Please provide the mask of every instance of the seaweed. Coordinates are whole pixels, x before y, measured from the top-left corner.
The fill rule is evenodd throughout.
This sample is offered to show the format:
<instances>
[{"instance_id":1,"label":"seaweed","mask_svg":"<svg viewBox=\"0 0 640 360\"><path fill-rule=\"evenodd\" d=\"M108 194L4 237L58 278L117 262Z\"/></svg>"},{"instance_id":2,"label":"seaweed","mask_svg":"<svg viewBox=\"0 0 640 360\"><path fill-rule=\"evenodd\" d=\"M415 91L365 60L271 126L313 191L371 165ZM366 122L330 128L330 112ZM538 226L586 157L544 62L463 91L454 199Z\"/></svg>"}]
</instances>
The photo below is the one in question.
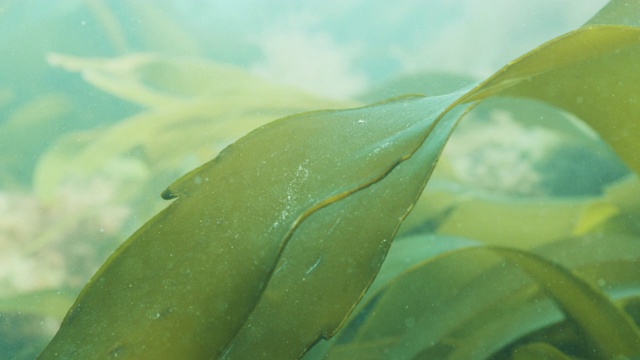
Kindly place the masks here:
<instances>
[{"instance_id":1,"label":"seaweed","mask_svg":"<svg viewBox=\"0 0 640 360\"><path fill-rule=\"evenodd\" d=\"M636 173L640 170L637 85L640 81L640 30L628 3L614 0L583 26L539 46L481 82L464 76L426 74L360 95L361 99L379 101L367 106L356 101L328 99L259 78L239 68L196 57L182 57L160 52L128 52L140 38L127 38L106 2L91 2L89 8L102 21L107 35L122 56L94 57L49 53L47 64L81 76L85 82L137 110L91 131L67 132L39 156L33 171L33 195L40 207L55 209L70 194L94 193L96 210L71 212L41 233L29 244L30 254L47 254L72 233L78 246L87 228L100 227L105 247L90 264L76 266L83 273L91 272L131 229L139 228L110 255L80 292L83 278L31 293L2 296L0 311L13 325L24 313L27 332L36 318L61 320L60 328L38 358L185 358L425 359L631 358L640 354L640 336L638 312L640 190ZM68 111L66 97L47 97L57 111L38 112L42 106L26 105L25 115L3 125L22 131L29 121L46 122ZM513 137L512 149L474 148L472 143L480 132ZM12 340L11 355L32 356L43 341L41 333L30 344ZM152 23L169 21L141 4L135 9ZM149 189L157 189L184 173L160 194L165 201L148 199ZM518 173L508 182L496 168ZM171 26L177 39L184 38L178 28ZM401 90L426 92L399 96ZM570 176L576 177L574 186L565 184ZM586 162L567 169L577 160Z\"/></svg>"}]
</instances>

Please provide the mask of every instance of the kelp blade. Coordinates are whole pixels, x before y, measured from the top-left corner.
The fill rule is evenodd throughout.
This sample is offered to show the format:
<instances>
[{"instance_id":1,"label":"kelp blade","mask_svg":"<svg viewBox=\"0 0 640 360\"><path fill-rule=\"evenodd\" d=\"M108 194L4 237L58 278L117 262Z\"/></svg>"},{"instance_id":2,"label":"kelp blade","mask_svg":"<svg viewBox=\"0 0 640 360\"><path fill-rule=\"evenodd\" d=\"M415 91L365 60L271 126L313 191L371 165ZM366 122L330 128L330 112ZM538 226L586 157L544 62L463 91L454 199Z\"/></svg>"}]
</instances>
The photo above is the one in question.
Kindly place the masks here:
<instances>
[{"instance_id":1,"label":"kelp blade","mask_svg":"<svg viewBox=\"0 0 640 360\"><path fill-rule=\"evenodd\" d=\"M621 0L610 0L604 7L585 24L585 26L594 25L612 24L617 25L640 26L640 7L640 3L635 1Z\"/></svg>"},{"instance_id":2,"label":"kelp blade","mask_svg":"<svg viewBox=\"0 0 640 360\"><path fill-rule=\"evenodd\" d=\"M478 100L492 96L509 96L535 98L559 107L577 116L593 128L616 152L629 167L637 173L640 172L640 143L637 139L640 132L640 124L637 120L637 115L640 111L640 103L637 85L640 81L640 28L629 26L617 26L604 25L584 27L553 40L508 65L467 95L472 99Z\"/></svg>"},{"instance_id":3,"label":"kelp blade","mask_svg":"<svg viewBox=\"0 0 640 360\"><path fill-rule=\"evenodd\" d=\"M223 359L244 359L248 358L283 359L300 357L315 341L333 336L375 277L398 228L419 195L435 165L438 157L457 121L460 109L451 112L430 129L439 112L430 112L424 101L420 100L423 104L406 100L402 105L402 117L389 116L385 111L365 116L367 122L378 123L393 122L396 126L407 119L424 117L416 126L400 132L367 152L369 157L390 148L398 148L403 160L382 178L365 188L310 215L300 226L287 245L263 296L247 322L234 339ZM426 142L421 144L427 133Z\"/></svg>"},{"instance_id":4,"label":"kelp blade","mask_svg":"<svg viewBox=\"0 0 640 360\"><path fill-rule=\"evenodd\" d=\"M620 356L640 355L640 331L634 322L603 293L597 288L573 274L567 269L536 255L513 249L498 247L490 248L507 260L516 264L529 275L536 280L537 284L550 295L571 321L575 323L588 342L594 357L604 359L610 359Z\"/></svg>"},{"instance_id":5,"label":"kelp blade","mask_svg":"<svg viewBox=\"0 0 640 360\"><path fill-rule=\"evenodd\" d=\"M419 187L413 180L409 193L421 190L434 163L423 164L420 175L406 174L414 170L407 159L422 146L432 128L424 125L449 109L452 103L483 99L493 95L533 97L559 106L579 116L602 134L634 170L639 170L637 128L633 115L639 110L633 85L638 83L639 32L636 28L603 26L578 30L547 45L518 60L466 96L454 94L431 103L429 99L407 98L371 107L364 117L356 110L337 112L316 123L315 118L329 113L313 113L284 119L261 128L225 150L211 163L193 172L168 189L165 195L179 197L171 206L138 231L105 265L83 292L65 320L60 331L42 356L64 356L63 349L83 358L127 357L131 358L150 357L210 358L219 354L231 341L257 302L288 240L303 232L329 231L340 222L340 211L356 211L350 200L359 202L358 211L372 211L387 206L382 199L395 199L397 189L386 189L383 182L394 178L425 176ZM393 236L396 222L390 222L373 237L345 225L336 228L342 237L366 235L372 247ZM365 289L387 250L384 244L381 249L367 253L363 259L371 259L370 268L358 282ZM297 271L312 274L323 265L322 255L303 259L296 267ZM400 223L411 206L404 194L392 212ZM313 341L314 328L293 348L305 351L301 344ZM414 118L415 110L421 108L428 113ZM401 121L408 113L414 122ZM314 336L332 335L332 324L327 333ZM365 198L369 190L376 198ZM595 74L585 80L583 73Z\"/></svg>"},{"instance_id":6,"label":"kelp blade","mask_svg":"<svg viewBox=\"0 0 640 360\"><path fill-rule=\"evenodd\" d=\"M368 296L369 303L361 307L362 314L352 317L344 333L334 341L328 353L328 359L346 359L355 358L361 349L372 352L371 359L408 359L423 353L422 358L441 358L454 359L483 358L500 348L509 337L523 332L557 314L549 311L550 304L534 294L519 290L529 282L524 276L514 276L515 266L504 267L500 258L484 248L473 246L447 252L435 257L408 264L403 273L377 288L379 292ZM417 238L412 240L416 248L427 246L427 242L421 243ZM522 304L533 305L531 311L521 311ZM484 341L481 348L476 347L477 341Z\"/></svg>"},{"instance_id":7,"label":"kelp blade","mask_svg":"<svg viewBox=\"0 0 640 360\"><path fill-rule=\"evenodd\" d=\"M309 113L282 119L258 129L227 148L213 161L186 175L164 191L165 198L178 197L173 203L141 228L113 254L82 292L65 319L59 331L40 358L172 358L195 359L216 357L227 346L258 301L285 244L299 225L315 227L314 213L336 206L342 211L341 202L384 179L421 146L436 117L463 93L448 96L436 98L409 97L360 109ZM360 233L359 223L339 232L341 236L352 236L363 241L377 240L369 260L362 260L367 268L360 283L360 295L374 276L395 230L417 197L441 149L438 145L423 159L430 162L408 167L420 172L412 187L387 216L392 221L370 233ZM383 186L377 205L360 209L358 220L385 209L396 202L397 195ZM443 146L454 122L448 122L449 126L438 135ZM319 216L319 224L330 217ZM346 313L336 321L341 322Z\"/></svg>"},{"instance_id":8,"label":"kelp blade","mask_svg":"<svg viewBox=\"0 0 640 360\"><path fill-rule=\"evenodd\" d=\"M540 359L549 360L572 360L573 358L566 355L556 348L547 344L543 343L535 343L519 347L513 351L513 360L542 360Z\"/></svg>"},{"instance_id":9,"label":"kelp blade","mask_svg":"<svg viewBox=\"0 0 640 360\"><path fill-rule=\"evenodd\" d=\"M349 359L361 356L372 359L421 358L440 358L455 359L486 358L498 351L504 352L506 346L561 321L563 317L554 299L540 290L541 286L554 286L558 289L567 289L584 281L565 270L559 270L565 275L559 276L555 273L559 260L588 281L605 283L609 295L619 297L637 292L638 274L633 269L640 252L637 237L611 236L605 244L593 236L565 240L534 250L536 255L512 249L503 250L535 259L533 265L505 262L493 249L450 238L435 239L424 236L396 240L392 246L387 259L378 277L358 308L349 318L344 329L328 343L323 353L309 359ZM617 346L629 340L636 330L630 326L619 308L613 308L612 315L608 312L613 306L610 300L593 293L599 291L588 286L585 291L567 291L574 306L599 301L599 309L590 308L594 315L583 318L597 329L608 329L611 334L600 338L610 346ZM422 257L406 254L409 249L418 254L423 254L438 241L452 241L458 245L449 245L449 249L464 248L446 252L434 257ZM559 336L543 333L539 339L553 345L565 343L576 344L569 333ZM529 276L522 265L548 274L543 284ZM390 261L400 265L396 268L389 269ZM605 314L604 319L597 320L599 312ZM616 337L618 331L630 333ZM554 264L542 257L550 256ZM392 276L384 276L390 269ZM413 257L408 263L403 260Z\"/></svg>"}]
</instances>

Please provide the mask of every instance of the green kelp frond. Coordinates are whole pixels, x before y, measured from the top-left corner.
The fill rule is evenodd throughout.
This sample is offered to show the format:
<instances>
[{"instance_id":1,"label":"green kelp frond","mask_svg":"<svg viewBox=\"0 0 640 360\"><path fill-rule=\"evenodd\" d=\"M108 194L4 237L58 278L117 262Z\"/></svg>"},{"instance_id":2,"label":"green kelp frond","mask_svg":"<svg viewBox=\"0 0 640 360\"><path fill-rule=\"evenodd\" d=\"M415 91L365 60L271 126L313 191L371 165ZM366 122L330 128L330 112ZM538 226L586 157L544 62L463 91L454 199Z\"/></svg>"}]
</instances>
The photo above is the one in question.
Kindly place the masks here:
<instances>
[{"instance_id":1,"label":"green kelp frond","mask_svg":"<svg viewBox=\"0 0 640 360\"><path fill-rule=\"evenodd\" d=\"M259 127L222 150L216 158L179 179L164 192L166 198L178 198L136 232L107 261L81 293L41 358L174 358L193 359L298 358L319 341L334 336L355 309L376 276L401 223L415 205L460 117L481 101L498 96L525 97L549 103L581 119L599 133L634 172L640 170L640 130L635 115L640 113L637 84L640 79L640 29L632 26L600 25L584 27L553 40L516 60L485 81L443 96L407 96L361 108L309 112L286 117ZM367 355L470 359L478 353L488 356L531 332L563 320L564 313L581 329L598 356L633 355L637 330L603 294L583 285L580 279L534 255L510 256L517 250L498 250L510 260L506 262L495 250L477 247L455 250L456 256L439 255L402 274L420 275L405 283L401 275L389 281L401 290L393 296L389 289L369 299L368 307L388 306L392 313L383 318L367 315L344 342L352 358ZM587 203L578 219L556 233L586 234L598 230L605 231L623 212L618 205ZM200 99L178 84L175 91L160 78L135 89L174 95L181 99L168 105L182 109L185 97L197 104ZM577 305L584 298L593 300L587 311L606 311L597 322L611 333L600 333ZM422 292L420 285L431 286L439 300L426 303L411 292ZM129 94L96 76L88 78L125 97ZM574 292L562 296L553 282L561 280ZM161 159L150 147L141 151L149 159ZM516 268L515 262L527 272L501 272L504 267ZM434 281L438 274L446 274L446 281ZM218 107L205 115L222 115ZM352 339L367 339L364 348ZM623 332L615 340L608 337L617 331ZM445 311L448 306L461 310L454 313ZM270 103L259 100L258 109ZM145 80L145 71L134 74ZM117 154L124 148L106 151ZM233 113L231 106L223 114Z\"/></svg>"},{"instance_id":2,"label":"green kelp frond","mask_svg":"<svg viewBox=\"0 0 640 360\"><path fill-rule=\"evenodd\" d=\"M420 358L467 359L500 359L528 344L543 342L548 346L563 348L574 356L593 358L609 358L613 355L633 354L640 339L637 328L611 299L621 300L637 298L640 274L633 270L640 258L638 237L609 236L606 243L593 236L568 239L535 250L531 253L513 249L481 246L474 242L458 238L419 236L399 240L394 243L376 281L338 335L322 347L322 356L309 358L348 359L361 356L372 359ZM562 332L555 333L549 329L564 325ZM547 287L553 287L559 296L549 293ZM591 335L607 328L608 334ZM590 284L600 283L601 291ZM426 251L431 251L430 256L420 257ZM510 257L506 263L502 255ZM532 261L525 263L523 257ZM575 291L567 291L575 286Z\"/></svg>"}]
</instances>

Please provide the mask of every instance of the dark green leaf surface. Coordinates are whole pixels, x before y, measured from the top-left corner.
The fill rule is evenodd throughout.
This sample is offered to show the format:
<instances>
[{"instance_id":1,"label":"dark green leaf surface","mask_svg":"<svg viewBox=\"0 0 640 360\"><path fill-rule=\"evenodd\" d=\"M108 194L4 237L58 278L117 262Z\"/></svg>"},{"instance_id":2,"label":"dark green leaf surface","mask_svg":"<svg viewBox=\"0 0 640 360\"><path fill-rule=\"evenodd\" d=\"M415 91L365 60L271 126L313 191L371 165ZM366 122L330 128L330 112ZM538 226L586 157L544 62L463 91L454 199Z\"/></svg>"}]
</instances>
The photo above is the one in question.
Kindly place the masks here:
<instances>
[{"instance_id":1,"label":"dark green leaf surface","mask_svg":"<svg viewBox=\"0 0 640 360\"><path fill-rule=\"evenodd\" d=\"M513 360L571 360L572 358L564 354L560 351L552 346L544 343L536 343L520 347L515 350L513 354Z\"/></svg>"},{"instance_id":2,"label":"dark green leaf surface","mask_svg":"<svg viewBox=\"0 0 640 360\"><path fill-rule=\"evenodd\" d=\"M457 93L439 98L407 97L361 109L308 113L276 121L253 132L225 150L216 159L182 178L163 193L164 198L179 197L174 203L141 228L107 262L83 291L65 319L60 331L42 355L42 359L69 356L81 358L133 358L161 356L179 358L207 358L220 353L230 342L257 302L286 244L280 268L274 274L254 316L259 319L263 306L281 308L294 314L288 321L304 323L292 307L298 299L284 297L289 285L296 285L295 297L305 293L305 286L334 286L337 273L354 272L324 301L312 292L299 312L304 312L307 305L325 311L321 323L310 322L308 330L294 327L299 338L274 350L273 354L299 355L319 337L332 334L360 297L375 275L397 228L419 195L457 119L454 115L436 124L434 119L463 93ZM243 349L243 336L234 342L230 356ZM379 199L365 209L361 205L366 197ZM420 147L428 134L430 141ZM265 316L278 312L268 311Z\"/></svg>"},{"instance_id":3,"label":"dark green leaf surface","mask_svg":"<svg viewBox=\"0 0 640 360\"><path fill-rule=\"evenodd\" d=\"M424 358L439 358L456 359L485 358L522 337L561 321L563 317L551 297L545 295L535 281L515 263L503 262L495 252L485 247L468 247L474 244L468 241L465 248L454 250L464 244L459 239L443 238L439 240L450 242L449 251L438 256L421 258L417 255L406 255L407 248L412 248L415 254L422 254L433 246L434 239L430 237L414 237L407 239L398 239L391 248L387 259L370 291L338 335L330 341L322 352L328 359L351 359L361 355L369 359ZM541 254L557 263L565 264L586 280L601 284L609 297L620 299L636 293L640 275L635 269L640 255L640 245L635 237L612 236L605 239L590 236L559 241L535 250L535 254ZM608 316L604 322L591 315L581 318L597 328L614 325L625 331L625 317L618 308L615 316ZM566 291L574 303L586 303L598 298L604 302L603 310L611 309L611 301L590 293L599 290L589 289L582 293ZM583 281L568 272L569 279L557 277L549 271L547 284ZM541 269L547 272L550 262L534 255L528 255L536 258ZM621 339L602 338L613 344ZM548 335L545 341L552 342L555 337ZM632 337L634 331L632 325L629 330ZM313 359L324 358L316 355Z\"/></svg>"},{"instance_id":4,"label":"dark green leaf surface","mask_svg":"<svg viewBox=\"0 0 640 360\"><path fill-rule=\"evenodd\" d=\"M605 294L595 287L576 276L565 268L535 255L521 251L505 248L495 247L491 249L498 253L504 258L517 265L536 280L537 284L545 290L563 310L566 315L579 327L581 333L587 338L594 357L604 359L611 359L617 356L627 356L640 354L640 330Z\"/></svg>"},{"instance_id":5,"label":"dark green leaf surface","mask_svg":"<svg viewBox=\"0 0 640 360\"><path fill-rule=\"evenodd\" d=\"M234 340L225 358L234 359L261 358L270 359L300 357L310 345L321 337L328 338L334 334L347 315L361 297L380 267L396 230L419 195L458 117L452 116L442 119L430 134L426 144L382 179L352 195L312 214L301 224L287 246L261 300L242 330ZM429 120L424 125L396 134L391 142L380 144L381 152L387 147L395 148L408 155L413 149L399 144L415 144L427 130ZM410 113L412 104L404 104L405 115ZM369 207L361 206L369 199L375 199ZM371 117L367 117L367 121L378 122ZM369 154L375 154L377 149L371 149Z\"/></svg>"},{"instance_id":6,"label":"dark green leaf surface","mask_svg":"<svg viewBox=\"0 0 640 360\"><path fill-rule=\"evenodd\" d=\"M640 6L640 2L625 0L610 0L608 4L604 7L593 17L584 26L611 24L617 25L640 26Z\"/></svg>"}]
</instances>

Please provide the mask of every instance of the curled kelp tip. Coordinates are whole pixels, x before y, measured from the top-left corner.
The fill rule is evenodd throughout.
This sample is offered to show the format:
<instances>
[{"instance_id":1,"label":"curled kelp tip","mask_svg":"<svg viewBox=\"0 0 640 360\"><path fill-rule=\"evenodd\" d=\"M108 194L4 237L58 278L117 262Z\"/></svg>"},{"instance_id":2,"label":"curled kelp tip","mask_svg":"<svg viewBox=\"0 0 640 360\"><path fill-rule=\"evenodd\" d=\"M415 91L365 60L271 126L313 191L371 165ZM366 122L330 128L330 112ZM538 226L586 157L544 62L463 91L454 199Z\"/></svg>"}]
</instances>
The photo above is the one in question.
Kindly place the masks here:
<instances>
[{"instance_id":1,"label":"curled kelp tip","mask_svg":"<svg viewBox=\"0 0 640 360\"><path fill-rule=\"evenodd\" d=\"M167 200L171 200L176 198L180 195L170 191L172 190L168 188L163 191L162 191L160 195L162 199Z\"/></svg>"}]
</instances>

